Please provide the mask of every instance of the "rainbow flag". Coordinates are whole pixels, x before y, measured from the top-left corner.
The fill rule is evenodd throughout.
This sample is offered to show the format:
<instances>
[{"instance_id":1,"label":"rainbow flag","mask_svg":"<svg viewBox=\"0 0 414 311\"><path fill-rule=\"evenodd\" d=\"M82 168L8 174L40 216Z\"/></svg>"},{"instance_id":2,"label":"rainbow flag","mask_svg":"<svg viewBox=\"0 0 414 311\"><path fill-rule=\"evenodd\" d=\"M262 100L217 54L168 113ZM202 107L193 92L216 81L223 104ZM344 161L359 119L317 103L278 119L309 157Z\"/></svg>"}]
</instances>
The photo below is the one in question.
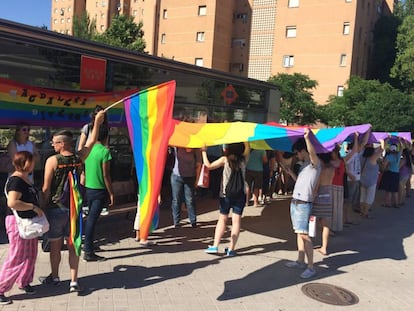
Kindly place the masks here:
<instances>
[{"instance_id":1,"label":"rainbow flag","mask_svg":"<svg viewBox=\"0 0 414 311\"><path fill-rule=\"evenodd\" d=\"M80 257L81 251L82 237L82 198L79 187L79 179L75 171L73 172L70 171L68 174L69 190L70 196L70 224L69 245L73 246L75 250L76 255Z\"/></svg>"},{"instance_id":2,"label":"rainbow flag","mask_svg":"<svg viewBox=\"0 0 414 311\"><path fill-rule=\"evenodd\" d=\"M169 144L173 146L188 148L199 148L205 146L209 146L248 141L252 149L277 150L292 152L292 147L296 140L303 136L306 126L286 126L273 122L261 124L246 122L212 123L191 123L174 120L174 132L170 139ZM357 132L361 135L365 134L371 127L370 123L352 126L332 128L312 128L311 140L315 148L316 152L321 153L329 152L333 150L336 144L340 144L351 137ZM369 142L377 142L385 137L390 135L398 137L402 137L407 141L411 141L411 137L410 133L403 132L397 133L375 133L370 134Z\"/></svg>"},{"instance_id":3,"label":"rainbow flag","mask_svg":"<svg viewBox=\"0 0 414 311\"><path fill-rule=\"evenodd\" d=\"M149 234L154 228L154 217L157 217L158 196L160 192L167 154L168 141L173 131L173 121L172 117L176 83L173 80L165 83L148 88L137 93L124 100L125 114L136 167L136 172L139 185L140 232L140 239L147 239Z\"/></svg>"},{"instance_id":4,"label":"rainbow flag","mask_svg":"<svg viewBox=\"0 0 414 311\"><path fill-rule=\"evenodd\" d=\"M410 144L412 143L411 132L373 132L372 134L378 142L380 140L385 140L385 139L390 137L391 139L391 141L395 141L397 138L401 138L404 139L405 143Z\"/></svg>"},{"instance_id":5,"label":"rainbow flag","mask_svg":"<svg viewBox=\"0 0 414 311\"><path fill-rule=\"evenodd\" d=\"M100 105L105 108L113 103L137 92L139 89L100 93L80 92L71 92L46 88L42 88L24 84L4 78L0 78L0 105L1 109L0 120L0 125L7 125L16 124L20 122L28 122L32 125L40 126L44 127L51 126L59 128L66 127L76 127L80 128L86 123L90 122L90 114L95 109L96 105ZM107 115L110 126L115 126L120 127L125 126L125 117L122 104L109 110Z\"/></svg>"}]
</instances>

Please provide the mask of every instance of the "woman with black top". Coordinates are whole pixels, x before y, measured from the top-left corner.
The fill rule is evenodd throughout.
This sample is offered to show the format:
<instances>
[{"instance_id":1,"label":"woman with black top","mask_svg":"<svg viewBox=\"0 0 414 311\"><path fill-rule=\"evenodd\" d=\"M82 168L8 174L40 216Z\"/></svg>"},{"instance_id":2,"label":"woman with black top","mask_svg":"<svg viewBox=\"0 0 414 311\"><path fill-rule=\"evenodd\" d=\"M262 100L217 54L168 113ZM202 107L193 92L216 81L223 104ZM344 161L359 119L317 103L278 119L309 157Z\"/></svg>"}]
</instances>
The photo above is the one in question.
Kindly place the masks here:
<instances>
[{"instance_id":1,"label":"woman with black top","mask_svg":"<svg viewBox=\"0 0 414 311\"><path fill-rule=\"evenodd\" d=\"M30 284L33 279L35 263L37 256L38 242L37 238L31 239L22 239L19 234L15 217L9 209L5 221L6 230L9 241L9 251L7 256L0 271L0 304L8 304L12 301L3 294L10 290L15 282L26 294L31 294L36 293ZM6 185L5 189L7 193L7 204L10 209L14 209L21 218L32 218L38 216L42 216L44 212L40 208L37 193L29 177L34 168L34 162L32 153L25 151L19 151L14 155L13 162L15 169L14 173L10 176Z\"/></svg>"}]
</instances>

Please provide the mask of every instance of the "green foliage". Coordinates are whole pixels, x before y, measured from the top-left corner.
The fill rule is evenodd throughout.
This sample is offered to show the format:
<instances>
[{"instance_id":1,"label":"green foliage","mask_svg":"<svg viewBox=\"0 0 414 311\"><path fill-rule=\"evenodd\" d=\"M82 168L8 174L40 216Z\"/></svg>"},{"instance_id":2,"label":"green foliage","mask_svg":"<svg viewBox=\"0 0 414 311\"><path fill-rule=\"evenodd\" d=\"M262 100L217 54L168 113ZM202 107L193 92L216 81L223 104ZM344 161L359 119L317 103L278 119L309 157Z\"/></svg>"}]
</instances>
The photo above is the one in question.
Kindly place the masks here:
<instances>
[{"instance_id":1,"label":"green foliage","mask_svg":"<svg viewBox=\"0 0 414 311\"><path fill-rule=\"evenodd\" d=\"M376 23L374 31L374 42L373 57L374 65L372 69L372 78L377 79L382 82L388 82L395 86L399 86L398 82L390 77L390 72L391 68L394 64L396 55L396 40L398 27L400 24L400 20L394 16L382 16Z\"/></svg>"},{"instance_id":2,"label":"green foliage","mask_svg":"<svg viewBox=\"0 0 414 311\"><path fill-rule=\"evenodd\" d=\"M84 39L93 40L97 32L96 31L96 19L91 20L88 13L86 11L79 17L75 15L74 17L73 24L73 36L78 37Z\"/></svg>"},{"instance_id":3,"label":"green foliage","mask_svg":"<svg viewBox=\"0 0 414 311\"><path fill-rule=\"evenodd\" d=\"M414 15L414 0L401 0L397 2L394 7L394 16L398 17L398 18L402 19L410 15Z\"/></svg>"},{"instance_id":4,"label":"green foliage","mask_svg":"<svg viewBox=\"0 0 414 311\"><path fill-rule=\"evenodd\" d=\"M143 25L142 22L136 24L132 16L119 15L115 15L112 20L109 28L102 34L95 37L95 40L112 46L124 48L134 51L144 52L146 46L145 41L143 38L144 34L142 29Z\"/></svg>"},{"instance_id":5,"label":"green foliage","mask_svg":"<svg viewBox=\"0 0 414 311\"><path fill-rule=\"evenodd\" d=\"M396 59L394 65L391 69L391 77L397 78L400 82L402 86L408 93L412 93L414 90L414 15L410 15L405 17L402 23L399 28L398 32L397 41L397 52Z\"/></svg>"},{"instance_id":6,"label":"green foliage","mask_svg":"<svg viewBox=\"0 0 414 311\"><path fill-rule=\"evenodd\" d=\"M294 73L292 75L281 73L269 78L268 82L277 85L279 88L281 93L280 116L282 120L286 120L288 124L297 124L301 125L312 124L317 121L317 112L316 103L313 99L311 91L313 89L317 86L317 81L309 79L309 76L299 73Z\"/></svg>"},{"instance_id":7,"label":"green foliage","mask_svg":"<svg viewBox=\"0 0 414 311\"><path fill-rule=\"evenodd\" d=\"M327 106L321 106L318 110L321 121L331 126L344 126L368 123L372 125L374 131L411 131L414 125L414 100L413 96L405 94L386 83L382 84L376 80L364 80L358 77L352 77L348 82L348 87L344 92L343 97L332 96Z\"/></svg>"}]
</instances>

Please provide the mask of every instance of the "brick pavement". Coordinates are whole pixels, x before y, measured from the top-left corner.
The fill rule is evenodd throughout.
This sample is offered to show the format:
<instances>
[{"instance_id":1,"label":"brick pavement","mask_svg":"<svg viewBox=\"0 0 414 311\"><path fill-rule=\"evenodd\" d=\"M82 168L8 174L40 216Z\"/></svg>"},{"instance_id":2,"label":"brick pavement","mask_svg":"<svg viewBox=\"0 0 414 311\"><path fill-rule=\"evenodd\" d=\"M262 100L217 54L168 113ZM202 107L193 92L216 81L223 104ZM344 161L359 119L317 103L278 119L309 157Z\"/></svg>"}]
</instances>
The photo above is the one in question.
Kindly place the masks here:
<instances>
[{"instance_id":1,"label":"brick pavement","mask_svg":"<svg viewBox=\"0 0 414 311\"><path fill-rule=\"evenodd\" d=\"M325 304L309 298L301 293L301 286L309 282L329 283L350 290L358 296L359 304L346 307L347 310L412 310L414 303L414 236L414 198L410 199L403 209L390 209L379 207L381 194L373 210L374 220L360 220L360 224L345 229L330 240L330 256L324 257L315 251L318 276L310 282L299 278L300 271L291 270L284 267L285 262L296 258L295 237L292 232L288 210L288 200L275 201L263 208L247 207L242 222L242 230L238 245L238 256L232 258L205 254L203 250L211 242L217 216L216 201L209 199L198 200L199 228L193 229L188 224L178 229L172 228L170 210L161 210L161 226L150 238L158 243L150 249L140 247L134 240L132 231L133 216L118 215L102 218L99 224L98 240L103 250L100 254L108 258L104 263L80 263L80 282L86 290L81 294L69 294L67 251L62 254L61 274L62 284L55 287L38 285L37 276L49 274L48 254L40 251L36 268L34 286L38 293L32 296L23 296L15 286L9 294L13 300L13 304L0 307L1 310L101 310L323 310L344 310L344 308ZM3 243L0 247L0 262L4 258L8 245ZM220 248L224 248L228 240Z\"/></svg>"}]
</instances>

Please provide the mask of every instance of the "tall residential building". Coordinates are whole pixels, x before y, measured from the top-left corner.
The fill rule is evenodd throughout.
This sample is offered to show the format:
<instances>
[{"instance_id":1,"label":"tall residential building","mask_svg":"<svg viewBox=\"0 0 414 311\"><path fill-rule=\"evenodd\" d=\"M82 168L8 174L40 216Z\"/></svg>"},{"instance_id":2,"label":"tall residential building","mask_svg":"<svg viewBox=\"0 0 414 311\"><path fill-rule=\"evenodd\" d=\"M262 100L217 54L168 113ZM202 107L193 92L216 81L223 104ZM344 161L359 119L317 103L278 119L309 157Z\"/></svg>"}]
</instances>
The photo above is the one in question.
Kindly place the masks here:
<instances>
[{"instance_id":1,"label":"tall residential building","mask_svg":"<svg viewBox=\"0 0 414 311\"><path fill-rule=\"evenodd\" d=\"M318 86L314 93L314 99L321 104L325 103L330 95L341 95L347 80L354 74L365 78L369 76L373 46L373 32L377 19L384 14L391 14L395 0L179 0L108 0L104 1L78 0L52 0L52 30L68 34L72 34L70 19L86 10L91 18L95 18L98 32L106 30L115 14L132 15L137 23L142 20L147 53L154 55L261 80L265 80L278 73L302 73L317 81Z\"/></svg>"},{"instance_id":2,"label":"tall residential building","mask_svg":"<svg viewBox=\"0 0 414 311\"><path fill-rule=\"evenodd\" d=\"M269 76L279 73L303 73L319 83L314 93L314 100L321 104L325 103L330 95L341 95L347 80L353 75L357 75L367 79L373 48L373 32L376 20L384 14L390 14L393 8L394 0L288 0L282 1L272 0L253 0L252 11L253 11L249 65L249 77L261 80L267 80Z\"/></svg>"},{"instance_id":3,"label":"tall residential building","mask_svg":"<svg viewBox=\"0 0 414 311\"><path fill-rule=\"evenodd\" d=\"M52 0L51 11L51 30L64 34L73 35L73 22L74 16L81 16L84 11L85 13L85 0Z\"/></svg>"},{"instance_id":4,"label":"tall residential building","mask_svg":"<svg viewBox=\"0 0 414 311\"><path fill-rule=\"evenodd\" d=\"M248 52L250 29L251 6L248 0L206 0L202 1L186 0L169 0L147 1L137 0L131 2L131 15L134 16L136 22L143 21L143 28L148 52L154 55L231 73L247 77Z\"/></svg>"}]
</instances>

